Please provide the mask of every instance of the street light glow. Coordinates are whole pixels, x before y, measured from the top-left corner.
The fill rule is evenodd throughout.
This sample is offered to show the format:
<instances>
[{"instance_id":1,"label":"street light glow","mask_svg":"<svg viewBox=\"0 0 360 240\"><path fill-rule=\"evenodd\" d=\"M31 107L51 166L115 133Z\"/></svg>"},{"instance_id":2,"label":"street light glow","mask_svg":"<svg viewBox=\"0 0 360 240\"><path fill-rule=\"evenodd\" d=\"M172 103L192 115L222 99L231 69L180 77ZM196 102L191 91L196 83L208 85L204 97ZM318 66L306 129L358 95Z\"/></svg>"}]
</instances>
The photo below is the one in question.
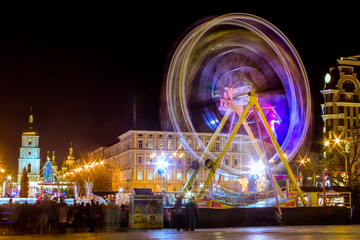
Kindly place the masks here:
<instances>
[{"instance_id":1,"label":"street light glow","mask_svg":"<svg viewBox=\"0 0 360 240\"><path fill-rule=\"evenodd\" d=\"M159 156L158 155L156 164L157 166L157 172L161 175L162 175L167 171L169 166L169 162L167 161L166 156Z\"/></svg>"},{"instance_id":2,"label":"street light glow","mask_svg":"<svg viewBox=\"0 0 360 240\"><path fill-rule=\"evenodd\" d=\"M251 169L250 167L250 172L252 175L256 175L264 171L265 170L265 166L261 160L260 160L257 162L252 164Z\"/></svg>"},{"instance_id":3,"label":"street light glow","mask_svg":"<svg viewBox=\"0 0 360 240\"><path fill-rule=\"evenodd\" d=\"M328 72L325 76L325 82L328 84L331 80L331 76Z\"/></svg>"}]
</instances>

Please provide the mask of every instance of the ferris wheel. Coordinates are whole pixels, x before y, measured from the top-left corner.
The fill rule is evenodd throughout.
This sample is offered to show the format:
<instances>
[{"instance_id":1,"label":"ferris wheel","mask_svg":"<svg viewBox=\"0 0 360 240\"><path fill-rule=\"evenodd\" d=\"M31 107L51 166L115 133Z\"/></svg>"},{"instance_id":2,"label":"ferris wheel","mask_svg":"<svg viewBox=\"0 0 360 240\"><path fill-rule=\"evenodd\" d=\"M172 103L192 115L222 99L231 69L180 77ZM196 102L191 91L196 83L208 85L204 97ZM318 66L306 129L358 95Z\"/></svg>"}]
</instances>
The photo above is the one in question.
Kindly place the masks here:
<instances>
[{"instance_id":1,"label":"ferris wheel","mask_svg":"<svg viewBox=\"0 0 360 240\"><path fill-rule=\"evenodd\" d=\"M256 151L256 157L252 157L253 166L257 167L262 162L265 170L269 173L274 191L279 188L271 174L285 168L304 205L306 202L288 163L294 158L306 141L311 123L311 98L308 80L304 66L295 48L281 31L272 24L261 18L253 15L240 13L233 13L220 16L197 26L185 36L176 49L169 66L166 85L166 101L169 118L174 129L182 137L184 132L192 133L196 145L201 146L203 150L200 156L185 140L181 143L194 160L194 171L184 188L184 191L189 189L199 166L204 166L210 170L202 187L197 196L197 202L209 184L216 171L230 174L236 176L251 174L252 168L235 168L221 164L231 144L238 134L247 135L238 144L251 144ZM211 150L218 136L225 133L229 135L220 154L215 156ZM213 133L211 140L205 145L198 134L202 132Z\"/></svg>"}]
</instances>

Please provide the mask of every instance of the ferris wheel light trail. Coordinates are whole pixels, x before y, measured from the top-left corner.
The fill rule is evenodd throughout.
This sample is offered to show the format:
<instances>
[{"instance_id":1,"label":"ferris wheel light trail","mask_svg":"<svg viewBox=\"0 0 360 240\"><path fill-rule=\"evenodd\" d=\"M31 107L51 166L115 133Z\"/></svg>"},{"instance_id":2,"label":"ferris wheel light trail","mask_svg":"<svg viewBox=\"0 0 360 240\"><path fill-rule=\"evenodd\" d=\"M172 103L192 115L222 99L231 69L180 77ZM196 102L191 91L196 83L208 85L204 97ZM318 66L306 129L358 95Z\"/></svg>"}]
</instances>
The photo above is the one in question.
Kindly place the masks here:
<instances>
[{"instance_id":1,"label":"ferris wheel light trail","mask_svg":"<svg viewBox=\"0 0 360 240\"><path fill-rule=\"evenodd\" d=\"M181 141L183 145L192 158L202 163L205 159L211 159L213 167L197 199L209 184L211 178L238 131L240 135L247 134L248 138L241 138L242 144L248 144L253 146L258 157L253 159L270 162L271 172L275 172L285 167L295 185L296 180L287 162L292 160L306 142L311 124L311 99L309 85L305 69L297 51L285 35L272 24L261 18L250 14L234 13L217 17L201 24L196 27L185 36L174 53L167 72L166 91L166 104L170 120L175 131L184 139L182 132L190 132L197 146L201 146L203 154L199 155L190 147L186 140ZM231 111L236 111L236 124L223 149L220 156L214 156L210 151L212 145L219 134L227 132L233 125L227 120ZM223 171L235 176L242 176L251 173L251 169L241 168L235 168L224 165ZM205 146L197 132L213 132L214 134L210 142ZM263 124L257 128L255 122L255 116L258 113ZM266 136L261 140L267 144L263 150L259 144L259 135ZM193 173L183 191L188 190L194 177ZM251 101L250 92L255 99ZM262 108L268 110L264 115ZM272 144L273 148L268 148L268 144ZM253 105L255 110L249 110Z\"/></svg>"},{"instance_id":2,"label":"ferris wheel light trail","mask_svg":"<svg viewBox=\"0 0 360 240\"><path fill-rule=\"evenodd\" d=\"M248 92L255 92L261 107L274 107L277 114L269 114L268 121L273 123L272 128L282 149L287 155L288 161L292 160L306 140L311 123L311 99L309 85L305 69L299 56L292 44L275 26L263 19L254 15L239 13L233 13L217 17L196 27L183 39L175 52L171 61L167 75L166 90L166 104L172 126L181 136L183 132L194 133L196 143L204 149L207 148L197 135L196 132L214 132L225 113L224 95L228 89L232 89L233 104L243 108L246 104ZM200 158L191 147L184 141L183 145L194 159ZM279 157L274 150L269 156L269 161L275 162ZM277 170L284 166L280 161L272 167ZM224 133L229 127L229 122L223 128ZM253 119L245 119L250 123ZM211 156L212 160L217 157ZM245 172L241 171L238 175Z\"/></svg>"}]
</instances>

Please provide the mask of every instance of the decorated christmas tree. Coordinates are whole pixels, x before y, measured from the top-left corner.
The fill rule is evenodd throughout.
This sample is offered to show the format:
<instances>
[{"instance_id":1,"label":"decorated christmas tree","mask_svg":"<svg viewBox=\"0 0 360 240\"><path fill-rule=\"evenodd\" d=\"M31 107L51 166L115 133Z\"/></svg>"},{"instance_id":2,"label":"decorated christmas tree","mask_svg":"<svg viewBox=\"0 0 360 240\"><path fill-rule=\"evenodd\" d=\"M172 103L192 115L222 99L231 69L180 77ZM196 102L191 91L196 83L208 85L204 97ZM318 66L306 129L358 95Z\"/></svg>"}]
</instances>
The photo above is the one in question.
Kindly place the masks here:
<instances>
[{"instance_id":1,"label":"decorated christmas tree","mask_svg":"<svg viewBox=\"0 0 360 240\"><path fill-rule=\"evenodd\" d=\"M53 172L52 165L51 161L48 160L45 165L44 172L44 182L47 183L52 183L53 179Z\"/></svg>"},{"instance_id":2,"label":"decorated christmas tree","mask_svg":"<svg viewBox=\"0 0 360 240\"><path fill-rule=\"evenodd\" d=\"M28 197L29 189L29 182L28 173L25 167L24 168L22 173L21 182L20 197L28 198L26 197Z\"/></svg>"}]
</instances>

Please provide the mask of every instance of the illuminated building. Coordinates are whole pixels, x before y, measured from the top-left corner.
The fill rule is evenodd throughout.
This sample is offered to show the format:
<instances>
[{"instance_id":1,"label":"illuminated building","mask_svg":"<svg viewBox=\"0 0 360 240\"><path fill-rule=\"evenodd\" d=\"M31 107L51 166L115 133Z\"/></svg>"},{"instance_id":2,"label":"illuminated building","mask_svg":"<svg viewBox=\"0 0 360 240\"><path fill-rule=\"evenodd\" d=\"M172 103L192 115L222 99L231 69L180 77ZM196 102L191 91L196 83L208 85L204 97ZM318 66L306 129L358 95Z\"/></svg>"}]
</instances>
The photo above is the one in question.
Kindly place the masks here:
<instances>
[{"instance_id":1,"label":"illuminated building","mask_svg":"<svg viewBox=\"0 0 360 240\"><path fill-rule=\"evenodd\" d=\"M360 54L359 56L343 57L337 59L338 65L329 69L329 74L326 75L324 88L321 92L324 98L324 102L321 106L322 110L322 117L324 122L323 131L325 138L330 139L335 135L338 136L343 132L343 137L348 138L350 129L359 127L360 101L360 84L357 75L360 71Z\"/></svg>"},{"instance_id":2,"label":"illuminated building","mask_svg":"<svg viewBox=\"0 0 360 240\"><path fill-rule=\"evenodd\" d=\"M28 172L29 181L30 185L35 185L33 184L40 181L40 156L39 139L39 135L37 131L33 127L34 118L31 107L30 111L28 123L28 127L22 134L22 140L20 150L19 162L18 167L18 182L20 185L23 168L24 169L25 167Z\"/></svg>"},{"instance_id":3,"label":"illuminated building","mask_svg":"<svg viewBox=\"0 0 360 240\"><path fill-rule=\"evenodd\" d=\"M162 177L157 171L155 155L167 157L169 164L168 168L165 174L165 191L180 191L193 171L188 167L193 160L183 147L176 132L132 130L131 130L118 137L119 142L109 147L101 147L90 153L93 157L103 159L108 166L112 168L112 190L116 191L121 187L125 193L135 188L151 188L155 192L161 192L163 186ZM237 135L230 149L227 153L224 160L224 164L236 169L240 169L249 168L249 163L252 156L256 156L256 152L247 136L243 135ZM220 134L215 143L211 151L215 156L219 155L227 139L228 134ZM238 177L232 176L223 176L219 184L225 186L239 186ZM190 133L183 133L187 143L192 147L199 156L203 151L200 146L195 146L195 142ZM195 186L198 186L206 177L207 173L202 166L195 180ZM213 134L208 133L198 133L203 143L208 143ZM216 183L220 175L216 174L215 178L212 182Z\"/></svg>"}]
</instances>

